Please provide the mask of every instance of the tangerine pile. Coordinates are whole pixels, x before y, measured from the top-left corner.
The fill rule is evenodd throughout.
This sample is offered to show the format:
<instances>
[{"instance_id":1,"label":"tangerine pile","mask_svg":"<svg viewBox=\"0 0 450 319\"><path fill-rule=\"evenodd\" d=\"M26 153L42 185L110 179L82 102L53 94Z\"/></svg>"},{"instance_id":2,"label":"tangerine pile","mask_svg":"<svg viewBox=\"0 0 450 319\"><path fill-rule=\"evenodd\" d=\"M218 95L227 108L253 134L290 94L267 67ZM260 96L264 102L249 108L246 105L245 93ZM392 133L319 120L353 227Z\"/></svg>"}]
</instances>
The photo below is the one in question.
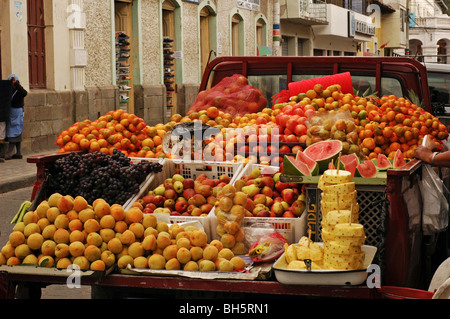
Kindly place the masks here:
<instances>
[{"instance_id":1,"label":"tangerine pile","mask_svg":"<svg viewBox=\"0 0 450 319\"><path fill-rule=\"evenodd\" d=\"M442 148L442 141L448 138L448 129L446 125L442 124L438 118L405 98L392 95L384 96L379 99L375 96L362 97L349 93L345 94L341 92L339 84L331 86L325 89L318 83L314 88L291 98L291 104L296 103L303 105L307 110L313 106L317 115L341 110L350 111L356 126L355 131L358 135L360 143L361 156L370 159L376 158L381 153L392 159L396 151L400 150L406 158L413 158L415 149L421 144L424 137L428 135L438 150ZM311 128L311 117L308 115L308 133ZM280 108L276 104L274 108ZM320 141L316 138L315 142Z\"/></svg>"},{"instance_id":2,"label":"tangerine pile","mask_svg":"<svg viewBox=\"0 0 450 319\"><path fill-rule=\"evenodd\" d=\"M85 120L75 123L66 130L62 131L57 138L56 144L60 147L59 152L85 151L92 152L99 151L108 155L112 155L114 149L117 149L129 156L138 157L154 158L165 157L162 147L162 139L164 134L172 128L168 125L159 124L153 127L147 126L142 118L121 109L111 111L93 121Z\"/></svg>"},{"instance_id":3,"label":"tangerine pile","mask_svg":"<svg viewBox=\"0 0 450 319\"><path fill-rule=\"evenodd\" d=\"M436 117L407 99L393 95L389 95L379 99L379 108L368 111L366 121L360 121L359 134L363 153L370 159L376 158L378 154L382 153L392 159L397 150L401 150L405 158L413 158L415 149L421 144L424 137L428 135L438 149L442 148L442 141L448 138L448 128Z\"/></svg>"}]
</instances>

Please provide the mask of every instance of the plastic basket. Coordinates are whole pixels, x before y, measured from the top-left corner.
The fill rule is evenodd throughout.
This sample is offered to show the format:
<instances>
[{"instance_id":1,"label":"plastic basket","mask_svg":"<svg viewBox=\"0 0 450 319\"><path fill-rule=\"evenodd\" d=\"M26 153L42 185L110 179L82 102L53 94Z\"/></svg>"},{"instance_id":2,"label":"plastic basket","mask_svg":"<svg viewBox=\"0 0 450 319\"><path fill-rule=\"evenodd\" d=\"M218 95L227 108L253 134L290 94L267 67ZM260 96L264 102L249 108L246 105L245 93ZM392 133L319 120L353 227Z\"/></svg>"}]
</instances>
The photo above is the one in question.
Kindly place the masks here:
<instances>
[{"instance_id":1,"label":"plastic basket","mask_svg":"<svg viewBox=\"0 0 450 319\"><path fill-rule=\"evenodd\" d=\"M147 179L140 188L139 192L128 201L124 207L125 210L129 209L133 204L135 202L142 197L149 191L154 189L165 181L164 180L171 177L175 174L180 174L185 178L192 178L194 179L201 174L205 174L209 178L219 178L222 174L226 174L231 178L230 183L232 183L239 174L243 166L241 163L219 162L200 162L165 159L162 162L163 167L161 173L154 174ZM178 222L199 221L203 226L209 238L211 238L210 223L210 219L205 216L170 216L171 223Z\"/></svg>"},{"instance_id":2,"label":"plastic basket","mask_svg":"<svg viewBox=\"0 0 450 319\"><path fill-rule=\"evenodd\" d=\"M225 174L231 178L230 183L233 183L240 174L243 167L243 163L227 162L196 161L187 161L179 160L173 159L175 160L170 160L173 164L173 168L174 172L182 175L183 177L195 179L199 174L205 174L208 178L217 179L222 175Z\"/></svg>"},{"instance_id":3,"label":"plastic basket","mask_svg":"<svg viewBox=\"0 0 450 319\"><path fill-rule=\"evenodd\" d=\"M243 166L239 173L231 183L234 185L235 182L240 179L245 175L249 175L252 170L256 168L261 168L263 171L263 173L270 174L274 174L278 172L280 167L274 166L263 165L261 164L248 163L244 166Z\"/></svg>"},{"instance_id":4,"label":"plastic basket","mask_svg":"<svg viewBox=\"0 0 450 319\"><path fill-rule=\"evenodd\" d=\"M300 238L306 234L306 215L304 212L300 217L296 218L272 217L244 217L242 224L242 228L245 230L252 227L260 227L265 224L271 228L278 232L285 238L288 243L293 243L298 242ZM209 215L210 223L211 235L211 239L220 239L216 231L218 223L215 217L213 209Z\"/></svg>"},{"instance_id":5,"label":"plastic basket","mask_svg":"<svg viewBox=\"0 0 450 319\"><path fill-rule=\"evenodd\" d=\"M434 293L429 291L422 290L404 287L388 286L384 286L380 288L381 297L385 299L432 299Z\"/></svg>"}]
</instances>

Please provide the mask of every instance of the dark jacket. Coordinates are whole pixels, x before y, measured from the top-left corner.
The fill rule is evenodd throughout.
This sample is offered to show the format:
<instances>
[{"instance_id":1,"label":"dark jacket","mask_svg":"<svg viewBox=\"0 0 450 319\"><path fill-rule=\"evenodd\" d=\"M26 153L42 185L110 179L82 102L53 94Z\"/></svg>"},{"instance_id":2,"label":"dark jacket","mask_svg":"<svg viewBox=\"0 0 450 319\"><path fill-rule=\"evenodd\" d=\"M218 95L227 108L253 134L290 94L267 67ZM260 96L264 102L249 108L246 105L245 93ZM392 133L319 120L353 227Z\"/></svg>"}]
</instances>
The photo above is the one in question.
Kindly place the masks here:
<instances>
[{"instance_id":1,"label":"dark jacket","mask_svg":"<svg viewBox=\"0 0 450 319\"><path fill-rule=\"evenodd\" d=\"M13 87L12 90L12 94L11 107L15 108L19 108L24 106L24 98L27 94L28 93L20 84L18 80Z\"/></svg>"},{"instance_id":2,"label":"dark jacket","mask_svg":"<svg viewBox=\"0 0 450 319\"><path fill-rule=\"evenodd\" d=\"M7 80L0 80L0 122L5 122L8 120L10 111L11 104L12 86L12 85L11 81Z\"/></svg>"}]
</instances>

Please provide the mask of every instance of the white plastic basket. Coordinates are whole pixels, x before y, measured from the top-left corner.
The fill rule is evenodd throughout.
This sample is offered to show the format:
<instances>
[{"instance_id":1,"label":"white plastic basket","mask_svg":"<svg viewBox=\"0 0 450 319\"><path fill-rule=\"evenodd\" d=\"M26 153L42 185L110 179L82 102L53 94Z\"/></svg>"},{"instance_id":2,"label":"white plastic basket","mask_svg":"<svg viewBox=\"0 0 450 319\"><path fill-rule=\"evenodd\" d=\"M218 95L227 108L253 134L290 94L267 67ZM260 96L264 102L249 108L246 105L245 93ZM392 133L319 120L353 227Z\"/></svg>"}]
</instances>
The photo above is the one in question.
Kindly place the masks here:
<instances>
[{"instance_id":1,"label":"white plastic basket","mask_svg":"<svg viewBox=\"0 0 450 319\"><path fill-rule=\"evenodd\" d=\"M243 167L243 163L227 162L196 161L189 161L177 160L170 160L173 164L174 173L182 174L181 175L186 178L190 178L194 179L201 174L205 174L208 178L217 179L222 175L225 174L231 178L230 183L233 183L240 174Z\"/></svg>"},{"instance_id":2,"label":"white plastic basket","mask_svg":"<svg viewBox=\"0 0 450 319\"><path fill-rule=\"evenodd\" d=\"M270 166L261 164L247 163L240 171L239 175L232 181L233 185L237 180L241 179L244 175L249 175L252 170L256 168L260 168L261 169L267 174L274 174L278 172L279 171L279 167L275 166Z\"/></svg>"},{"instance_id":3,"label":"white plastic basket","mask_svg":"<svg viewBox=\"0 0 450 319\"><path fill-rule=\"evenodd\" d=\"M163 183L165 179L172 177L175 174L180 174L185 178L192 178L194 179L201 174L205 174L209 178L219 178L222 174L226 174L231 178L230 183L233 183L236 178L239 174L243 166L241 163L219 162L199 162L178 160L164 159L162 163L162 171L148 178L140 188L139 192L128 201L124 207L125 210L129 209L133 204L135 202L142 197L149 191L154 189ZM205 216L171 216L171 223L179 223L193 221L199 221L203 226L209 238L211 238L211 234L210 219Z\"/></svg>"}]
</instances>

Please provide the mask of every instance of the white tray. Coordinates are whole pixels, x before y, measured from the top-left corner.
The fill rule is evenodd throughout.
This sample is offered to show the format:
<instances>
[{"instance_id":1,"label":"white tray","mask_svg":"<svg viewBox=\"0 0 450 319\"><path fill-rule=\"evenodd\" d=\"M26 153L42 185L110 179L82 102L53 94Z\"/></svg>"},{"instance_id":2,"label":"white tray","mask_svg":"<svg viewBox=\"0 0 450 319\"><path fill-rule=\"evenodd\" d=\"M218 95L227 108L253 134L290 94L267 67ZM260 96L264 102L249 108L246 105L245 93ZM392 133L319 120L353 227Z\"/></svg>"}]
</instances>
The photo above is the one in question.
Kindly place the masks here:
<instances>
[{"instance_id":1,"label":"white tray","mask_svg":"<svg viewBox=\"0 0 450 319\"><path fill-rule=\"evenodd\" d=\"M311 271L300 269L287 269L287 264L285 260L285 254L283 253L276 261L273 265L273 268L277 281L284 284L297 285L361 285L366 279L368 274L367 269L371 263L376 253L377 249L375 246L363 245L362 249L365 253L364 268L359 270L337 270L329 269L311 270Z\"/></svg>"}]
</instances>

